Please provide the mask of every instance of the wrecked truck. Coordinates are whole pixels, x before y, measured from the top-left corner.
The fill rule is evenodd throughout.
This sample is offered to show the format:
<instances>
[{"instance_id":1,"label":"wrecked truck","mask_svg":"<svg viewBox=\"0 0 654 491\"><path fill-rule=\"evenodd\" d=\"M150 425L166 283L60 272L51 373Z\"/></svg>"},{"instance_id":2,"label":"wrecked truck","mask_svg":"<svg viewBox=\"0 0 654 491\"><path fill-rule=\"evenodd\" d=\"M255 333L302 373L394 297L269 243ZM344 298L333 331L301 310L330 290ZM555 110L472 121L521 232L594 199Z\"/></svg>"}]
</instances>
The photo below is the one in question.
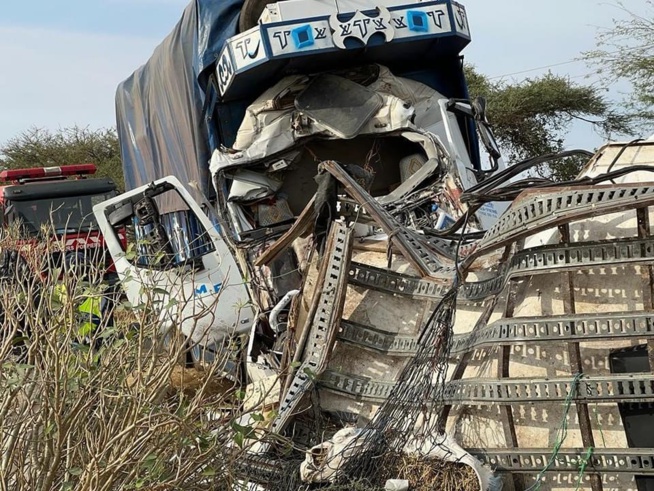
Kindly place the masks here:
<instances>
[{"instance_id":1,"label":"wrecked truck","mask_svg":"<svg viewBox=\"0 0 654 491\"><path fill-rule=\"evenodd\" d=\"M650 228L652 142L610 143L593 156L581 150L534 157L506 168L485 115L485 101L468 97L461 52L472 38L465 8L454 1L360 0L290 0L279 2L196 0L187 7L179 24L146 64L118 87L116 99L118 129L128 192L93 208L130 300L139 305L145 295L159 295L161 326L178 326L188 338L194 362L210 361L227 349L239 355L225 371L258 398L249 408L270 409L265 436L251 443L241 469L244 482L267 489L346 485L362 480L378 488L397 476L408 455L433 469L445 461L463 463L473 471L473 489L649 489L654 471L651 431L654 378L651 371L652 265L654 246ZM582 155L590 160L578 179L560 184L529 176L529 170L548 161ZM137 255L129 255L112 230L129 227ZM291 454L280 442L293 441Z\"/></svg>"}]
</instances>

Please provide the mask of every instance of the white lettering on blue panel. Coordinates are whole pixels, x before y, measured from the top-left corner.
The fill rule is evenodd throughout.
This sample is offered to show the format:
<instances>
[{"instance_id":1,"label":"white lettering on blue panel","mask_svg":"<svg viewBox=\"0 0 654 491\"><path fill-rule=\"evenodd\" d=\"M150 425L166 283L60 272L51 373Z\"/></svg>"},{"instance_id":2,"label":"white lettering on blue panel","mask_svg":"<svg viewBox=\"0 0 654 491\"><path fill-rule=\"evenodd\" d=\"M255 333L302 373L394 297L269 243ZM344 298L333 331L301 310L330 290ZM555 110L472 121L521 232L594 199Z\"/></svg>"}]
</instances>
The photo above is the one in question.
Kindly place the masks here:
<instances>
[{"instance_id":1,"label":"white lettering on blue panel","mask_svg":"<svg viewBox=\"0 0 654 491\"><path fill-rule=\"evenodd\" d=\"M395 30L395 38L399 39L420 36L427 36L452 32L452 28L446 4L441 5L421 6L417 4L405 9L400 9L391 11L391 24Z\"/></svg>"},{"instance_id":2,"label":"white lettering on blue panel","mask_svg":"<svg viewBox=\"0 0 654 491\"><path fill-rule=\"evenodd\" d=\"M228 45L226 45L222 51L216 66L216 73L220 95L224 95L227 89L233 80L235 73L234 63L233 62Z\"/></svg>"},{"instance_id":3,"label":"white lettering on blue panel","mask_svg":"<svg viewBox=\"0 0 654 491\"><path fill-rule=\"evenodd\" d=\"M334 46L329 28L329 24L327 20L318 20L316 21L292 24L269 26L263 25L262 28L266 34L271 50L272 57L277 56L333 48Z\"/></svg>"},{"instance_id":4,"label":"white lettering on blue panel","mask_svg":"<svg viewBox=\"0 0 654 491\"><path fill-rule=\"evenodd\" d=\"M235 70L239 72L266 59L265 48L263 44L260 28L261 27L257 26L245 32L229 39L229 43L234 59Z\"/></svg>"}]
</instances>

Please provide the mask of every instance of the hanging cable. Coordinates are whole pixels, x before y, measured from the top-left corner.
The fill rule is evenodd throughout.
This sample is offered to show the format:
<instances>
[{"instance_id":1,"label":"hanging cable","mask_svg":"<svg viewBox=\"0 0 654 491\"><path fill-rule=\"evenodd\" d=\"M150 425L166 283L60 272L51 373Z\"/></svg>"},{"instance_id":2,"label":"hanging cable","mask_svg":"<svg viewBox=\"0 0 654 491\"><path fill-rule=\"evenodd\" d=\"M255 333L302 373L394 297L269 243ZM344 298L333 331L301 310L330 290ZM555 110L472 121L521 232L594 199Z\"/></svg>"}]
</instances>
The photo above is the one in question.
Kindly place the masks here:
<instances>
[{"instance_id":1,"label":"hanging cable","mask_svg":"<svg viewBox=\"0 0 654 491\"><path fill-rule=\"evenodd\" d=\"M552 453L545 467L537 475L535 484L528 488L527 491L536 491L540 488L543 476L555 462L559 452L567 436L568 424L568 416L572 403L576 396L578 389L579 382L584 375L581 373L577 373L574 378L571 385L570 391L565 400L564 407L563 417L556 433L556 441L553 447Z\"/></svg>"}]
</instances>

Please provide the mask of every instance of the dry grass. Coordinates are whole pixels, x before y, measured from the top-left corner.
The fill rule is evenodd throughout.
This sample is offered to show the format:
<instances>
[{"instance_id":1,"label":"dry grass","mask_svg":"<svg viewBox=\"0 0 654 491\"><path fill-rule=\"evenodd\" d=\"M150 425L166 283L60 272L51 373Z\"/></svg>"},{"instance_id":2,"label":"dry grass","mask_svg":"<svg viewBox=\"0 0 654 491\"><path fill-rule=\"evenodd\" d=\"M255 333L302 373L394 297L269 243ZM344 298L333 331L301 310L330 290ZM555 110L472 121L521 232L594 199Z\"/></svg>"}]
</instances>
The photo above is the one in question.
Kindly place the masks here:
<instances>
[{"instance_id":1,"label":"dry grass","mask_svg":"<svg viewBox=\"0 0 654 491\"><path fill-rule=\"evenodd\" d=\"M188 347L177 332L161 335L155 307L146 303L137 309L125 305L118 308L115 325L107 325L105 320L90 334L80 333L79 305L91 296L103 296L106 290L102 270L85 271L83 278L77 269L54 271L48 244L36 253L25 250L23 259L15 261L0 281L0 316L2 323L0 342L0 446L0 491L99 490L124 490L231 489L233 464L243 450L234 444L237 434L229 423L240 414L224 411L233 407L236 393L231 383L220 377L224 359L194 370L181 367ZM16 240L5 236L0 241L0 253L17 249ZM220 422L207 416L210 411L219 411L224 416ZM66 288L66 296L53 294L62 283ZM49 271L43 276L34 272Z\"/></svg>"},{"instance_id":2,"label":"dry grass","mask_svg":"<svg viewBox=\"0 0 654 491\"><path fill-rule=\"evenodd\" d=\"M423 459L417 457L397 453L394 457L395 466L385 467L386 479L405 479L409 481L411 491L479 491L479 482L477 476L472 468L463 464ZM391 460L385 456L387 462Z\"/></svg>"}]
</instances>

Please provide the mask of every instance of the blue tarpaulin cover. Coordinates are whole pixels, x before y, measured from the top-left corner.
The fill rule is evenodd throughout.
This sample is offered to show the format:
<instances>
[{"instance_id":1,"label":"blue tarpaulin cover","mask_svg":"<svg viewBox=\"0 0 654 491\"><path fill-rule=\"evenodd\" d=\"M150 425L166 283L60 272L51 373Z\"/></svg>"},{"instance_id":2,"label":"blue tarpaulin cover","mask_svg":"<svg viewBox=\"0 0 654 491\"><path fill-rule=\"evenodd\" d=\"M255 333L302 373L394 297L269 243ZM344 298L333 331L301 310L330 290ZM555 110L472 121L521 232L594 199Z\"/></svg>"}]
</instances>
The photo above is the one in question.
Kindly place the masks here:
<instances>
[{"instance_id":1,"label":"blue tarpaulin cover","mask_svg":"<svg viewBox=\"0 0 654 491\"><path fill-rule=\"evenodd\" d=\"M176 175L183 184L194 183L207 195L213 194L208 166L211 155L203 118L204 93L202 87L208 77L208 72L221 50L226 39L236 34L238 19L243 0L194 0L184 11L181 19L172 32L155 50L151 58L118 87L116 95L117 130L120 142L126 189L132 189L168 175ZM174 205L162 204L169 212Z\"/></svg>"}]
</instances>

